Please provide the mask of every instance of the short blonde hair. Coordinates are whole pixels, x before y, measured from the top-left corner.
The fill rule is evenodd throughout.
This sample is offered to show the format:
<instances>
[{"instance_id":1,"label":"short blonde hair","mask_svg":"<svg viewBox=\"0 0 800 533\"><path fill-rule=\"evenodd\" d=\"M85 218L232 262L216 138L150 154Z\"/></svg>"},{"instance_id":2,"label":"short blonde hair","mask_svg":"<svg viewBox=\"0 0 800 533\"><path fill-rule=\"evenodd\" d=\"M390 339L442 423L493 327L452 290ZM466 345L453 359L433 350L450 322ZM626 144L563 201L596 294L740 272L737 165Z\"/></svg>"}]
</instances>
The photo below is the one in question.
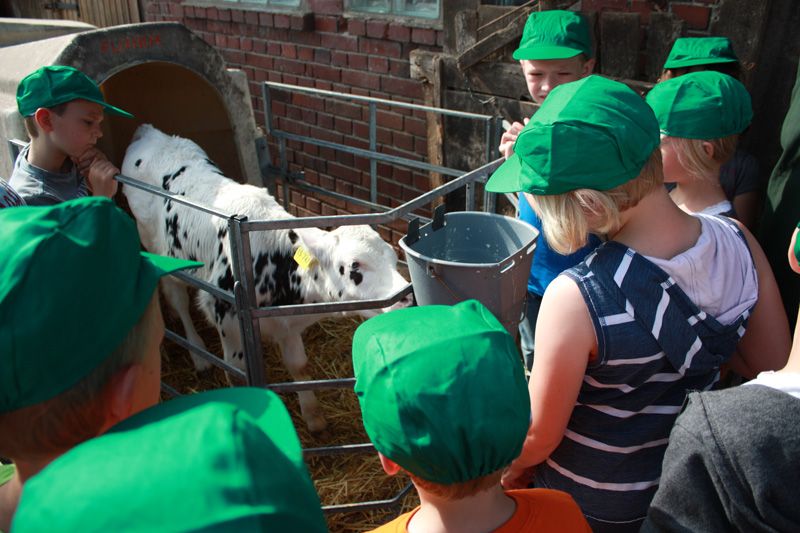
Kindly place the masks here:
<instances>
[{"instance_id":1,"label":"short blonde hair","mask_svg":"<svg viewBox=\"0 0 800 533\"><path fill-rule=\"evenodd\" d=\"M668 137L669 142L673 143L676 155L679 162L689 175L699 179L718 178L720 167L730 160L734 153L738 142L738 135L734 134L723 138L708 140ZM710 158L703 147L704 142L710 142L714 148L714 156Z\"/></svg>"},{"instance_id":2,"label":"short blonde hair","mask_svg":"<svg viewBox=\"0 0 800 533\"><path fill-rule=\"evenodd\" d=\"M563 254L572 253L586 245L588 234L609 234L620 226L619 218L621 212L636 206L640 200L658 188L663 186L663 179L660 149L656 148L637 177L615 188L605 191L599 191L591 189L580 189L557 195L534 195L534 208L541 220L545 237L549 246L557 252Z\"/></svg>"},{"instance_id":3,"label":"short blonde hair","mask_svg":"<svg viewBox=\"0 0 800 533\"><path fill-rule=\"evenodd\" d=\"M488 475L464 482L447 485L440 484L428 481L408 473L416 487L423 489L424 491L443 499L451 501L458 500L469 497L489 489L500 484L503 470L501 469Z\"/></svg>"},{"instance_id":4,"label":"short blonde hair","mask_svg":"<svg viewBox=\"0 0 800 533\"><path fill-rule=\"evenodd\" d=\"M145 359L147 344L157 332L159 302L157 289L139 320L131 329L123 341L103 363L70 389L49 400L0 415L0 455L15 460L40 460L60 454L85 441L98 435L105 423L104 405L108 400L109 389L108 385L114 376L131 365L140 363ZM71 356L80 354L65 354Z\"/></svg>"}]
</instances>

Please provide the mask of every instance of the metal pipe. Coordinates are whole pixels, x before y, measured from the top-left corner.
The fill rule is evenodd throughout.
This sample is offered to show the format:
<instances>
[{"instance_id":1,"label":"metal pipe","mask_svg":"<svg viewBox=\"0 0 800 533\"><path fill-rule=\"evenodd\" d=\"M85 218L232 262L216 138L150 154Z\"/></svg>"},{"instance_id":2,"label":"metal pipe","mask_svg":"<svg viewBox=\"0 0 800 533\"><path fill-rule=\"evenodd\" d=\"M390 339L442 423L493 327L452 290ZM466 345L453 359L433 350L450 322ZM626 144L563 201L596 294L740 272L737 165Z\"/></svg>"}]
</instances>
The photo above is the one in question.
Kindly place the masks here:
<instances>
[{"instance_id":1,"label":"metal pipe","mask_svg":"<svg viewBox=\"0 0 800 533\"><path fill-rule=\"evenodd\" d=\"M339 513L370 510L375 509L394 508L399 507L401 501L413 487L413 484L409 483L394 498L360 503L323 506L322 511L326 514Z\"/></svg>"},{"instance_id":2,"label":"metal pipe","mask_svg":"<svg viewBox=\"0 0 800 533\"><path fill-rule=\"evenodd\" d=\"M375 102L369 102L369 148L372 153L377 153L376 125L376 106ZM377 161L374 156L369 158L370 164L370 201L377 204Z\"/></svg>"},{"instance_id":3,"label":"metal pipe","mask_svg":"<svg viewBox=\"0 0 800 533\"><path fill-rule=\"evenodd\" d=\"M374 445L370 443L363 444L358 444L338 445L325 447L309 448L303 450L304 459L305 458L320 456L342 455L352 453L371 453L375 451Z\"/></svg>"},{"instance_id":4,"label":"metal pipe","mask_svg":"<svg viewBox=\"0 0 800 533\"><path fill-rule=\"evenodd\" d=\"M241 370L229 364L215 355L200 347L192 343L187 339L168 329L165 329L165 338L194 353L221 369L241 379L246 380L246 374Z\"/></svg>"},{"instance_id":5,"label":"metal pipe","mask_svg":"<svg viewBox=\"0 0 800 533\"><path fill-rule=\"evenodd\" d=\"M147 191L163 198L166 198L177 203L188 206L220 218L228 219L229 215L199 203L189 200L184 196L176 194L135 179L119 174L114 177L118 182Z\"/></svg>"},{"instance_id":6,"label":"metal pipe","mask_svg":"<svg viewBox=\"0 0 800 533\"><path fill-rule=\"evenodd\" d=\"M504 159L500 158L492 162L465 174L384 213L375 213L359 215L346 215L326 216L249 221L243 222L243 228L247 231L254 231L278 229L291 229L309 227L322 227L367 224L371 225L389 223L437 198L457 189L466 183L478 181L485 181L487 175L492 172L503 163Z\"/></svg>"},{"instance_id":7,"label":"metal pipe","mask_svg":"<svg viewBox=\"0 0 800 533\"><path fill-rule=\"evenodd\" d=\"M337 378L335 379L300 381L276 383L267 385L267 388L277 393L287 393L311 390L312 391L322 390L353 389L355 382L355 378Z\"/></svg>"},{"instance_id":8,"label":"metal pipe","mask_svg":"<svg viewBox=\"0 0 800 533\"><path fill-rule=\"evenodd\" d=\"M347 100L362 102L372 102L389 106L437 113L450 116L474 119L483 119L491 116L487 115L440 108L385 99L358 95L353 94L293 85L276 82L265 81L264 84L272 88L286 90L292 92L296 92L307 93Z\"/></svg>"},{"instance_id":9,"label":"metal pipe","mask_svg":"<svg viewBox=\"0 0 800 533\"><path fill-rule=\"evenodd\" d=\"M272 307L260 307L253 309L252 313L254 317L261 318L283 316L294 316L312 314L327 314L339 312L353 311L383 308L387 307L401 300L414 290L410 283L392 295L383 299L357 300L331 303L301 304L287 305Z\"/></svg>"}]
</instances>

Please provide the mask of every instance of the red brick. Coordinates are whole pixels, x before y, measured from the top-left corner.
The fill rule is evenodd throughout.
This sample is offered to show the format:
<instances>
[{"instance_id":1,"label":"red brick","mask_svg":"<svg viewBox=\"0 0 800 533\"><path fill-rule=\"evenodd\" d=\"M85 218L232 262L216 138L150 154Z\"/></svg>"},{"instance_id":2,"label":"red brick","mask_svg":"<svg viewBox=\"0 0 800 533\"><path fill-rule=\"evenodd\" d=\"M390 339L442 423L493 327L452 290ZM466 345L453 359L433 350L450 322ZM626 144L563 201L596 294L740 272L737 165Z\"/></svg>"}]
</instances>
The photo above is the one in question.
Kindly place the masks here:
<instances>
[{"instance_id":1,"label":"red brick","mask_svg":"<svg viewBox=\"0 0 800 533\"><path fill-rule=\"evenodd\" d=\"M245 14L245 22L250 25L257 25L259 21L259 13L255 11L246 11Z\"/></svg>"},{"instance_id":2,"label":"red brick","mask_svg":"<svg viewBox=\"0 0 800 533\"><path fill-rule=\"evenodd\" d=\"M422 88L420 82L413 80L408 80L386 76L381 79L381 89L391 95L400 95L414 99L422 99Z\"/></svg>"},{"instance_id":3,"label":"red brick","mask_svg":"<svg viewBox=\"0 0 800 533\"><path fill-rule=\"evenodd\" d=\"M330 58L329 62L333 65L343 67L348 65L348 54L344 52L338 51L329 52Z\"/></svg>"},{"instance_id":4,"label":"red brick","mask_svg":"<svg viewBox=\"0 0 800 533\"><path fill-rule=\"evenodd\" d=\"M210 8L206 8L206 18L210 20L218 20L219 15L219 11L217 8L209 7Z\"/></svg>"},{"instance_id":5,"label":"red brick","mask_svg":"<svg viewBox=\"0 0 800 533\"><path fill-rule=\"evenodd\" d=\"M397 181L407 185L411 185L413 181L412 178L413 174L411 170L406 168L403 168L399 166L393 166L392 177L395 181Z\"/></svg>"},{"instance_id":6,"label":"red brick","mask_svg":"<svg viewBox=\"0 0 800 533\"><path fill-rule=\"evenodd\" d=\"M218 20L226 22L230 22L231 20L231 13L230 9L219 9L218 12Z\"/></svg>"},{"instance_id":7,"label":"red brick","mask_svg":"<svg viewBox=\"0 0 800 533\"><path fill-rule=\"evenodd\" d=\"M688 29L703 30L708 27L711 12L711 8L702 6L679 4L672 4L671 7L673 13L687 22Z\"/></svg>"},{"instance_id":8,"label":"red brick","mask_svg":"<svg viewBox=\"0 0 800 533\"><path fill-rule=\"evenodd\" d=\"M321 45L325 48L354 52L358 51L359 47L357 37L343 34L321 34Z\"/></svg>"},{"instance_id":9,"label":"red brick","mask_svg":"<svg viewBox=\"0 0 800 533\"><path fill-rule=\"evenodd\" d=\"M259 26L266 27L273 27L274 21L273 14L269 13L260 12L258 15L258 22Z\"/></svg>"},{"instance_id":10,"label":"red brick","mask_svg":"<svg viewBox=\"0 0 800 533\"><path fill-rule=\"evenodd\" d=\"M411 30L409 27L398 24L390 24L388 27L387 38L394 41L409 42L411 38Z\"/></svg>"},{"instance_id":11,"label":"red brick","mask_svg":"<svg viewBox=\"0 0 800 533\"><path fill-rule=\"evenodd\" d=\"M273 61L274 65L274 69L280 72L298 75L305 74L305 64L302 62L295 61L277 57Z\"/></svg>"},{"instance_id":12,"label":"red brick","mask_svg":"<svg viewBox=\"0 0 800 533\"><path fill-rule=\"evenodd\" d=\"M285 28L287 29L291 27L291 23L290 16L285 14L275 14L273 18L274 18L274 24L275 28Z\"/></svg>"},{"instance_id":13,"label":"red brick","mask_svg":"<svg viewBox=\"0 0 800 533\"><path fill-rule=\"evenodd\" d=\"M427 136L427 125L426 121L416 118L410 117L405 118L404 131L416 136L425 137Z\"/></svg>"},{"instance_id":14,"label":"red brick","mask_svg":"<svg viewBox=\"0 0 800 533\"><path fill-rule=\"evenodd\" d=\"M240 44L241 51L250 52L253 50L253 40L250 38L242 38Z\"/></svg>"},{"instance_id":15,"label":"red brick","mask_svg":"<svg viewBox=\"0 0 800 533\"><path fill-rule=\"evenodd\" d=\"M405 78L410 78L410 64L408 61L396 60L390 60L389 73L393 76Z\"/></svg>"},{"instance_id":16,"label":"red brick","mask_svg":"<svg viewBox=\"0 0 800 533\"><path fill-rule=\"evenodd\" d=\"M378 127L376 130L376 140L378 144L392 144L392 131L387 129Z\"/></svg>"},{"instance_id":17,"label":"red brick","mask_svg":"<svg viewBox=\"0 0 800 533\"><path fill-rule=\"evenodd\" d=\"M409 134L401 132L394 132L393 137L393 145L398 148L410 152L414 152L414 137Z\"/></svg>"},{"instance_id":18,"label":"red brick","mask_svg":"<svg viewBox=\"0 0 800 533\"><path fill-rule=\"evenodd\" d=\"M231 21L233 22L240 23L244 22L245 19L245 15L244 11L240 10L231 10Z\"/></svg>"},{"instance_id":19,"label":"red brick","mask_svg":"<svg viewBox=\"0 0 800 533\"><path fill-rule=\"evenodd\" d=\"M339 18L332 16L316 16L314 20L315 27L315 31L322 32L338 32L338 24Z\"/></svg>"},{"instance_id":20,"label":"red brick","mask_svg":"<svg viewBox=\"0 0 800 533\"><path fill-rule=\"evenodd\" d=\"M310 11L316 14L341 14L343 11L343 0L308 0L308 6Z\"/></svg>"},{"instance_id":21,"label":"red brick","mask_svg":"<svg viewBox=\"0 0 800 533\"><path fill-rule=\"evenodd\" d=\"M366 22L362 19L349 19L347 22L347 32L352 35L358 36L362 36L366 34Z\"/></svg>"},{"instance_id":22,"label":"red brick","mask_svg":"<svg viewBox=\"0 0 800 533\"><path fill-rule=\"evenodd\" d=\"M387 58L378 56L368 56L368 64L370 72L383 73L387 73L389 70L389 61Z\"/></svg>"},{"instance_id":23,"label":"red brick","mask_svg":"<svg viewBox=\"0 0 800 533\"><path fill-rule=\"evenodd\" d=\"M387 30L387 22L380 20L369 20L366 24L366 35L371 38L383 39L385 37Z\"/></svg>"},{"instance_id":24,"label":"red brick","mask_svg":"<svg viewBox=\"0 0 800 533\"><path fill-rule=\"evenodd\" d=\"M226 45L227 40L225 35L221 34L216 34L215 37L215 46L219 48L224 48Z\"/></svg>"},{"instance_id":25,"label":"red brick","mask_svg":"<svg viewBox=\"0 0 800 533\"><path fill-rule=\"evenodd\" d=\"M582 11L627 11L628 4L628 0L583 0L582 7Z\"/></svg>"},{"instance_id":26,"label":"red brick","mask_svg":"<svg viewBox=\"0 0 800 533\"><path fill-rule=\"evenodd\" d=\"M240 38L235 36L227 36L226 45L227 47L232 49L236 49L240 48Z\"/></svg>"},{"instance_id":27,"label":"red brick","mask_svg":"<svg viewBox=\"0 0 800 533\"><path fill-rule=\"evenodd\" d=\"M317 64L309 64L309 71L310 75L317 79L321 79L329 81L337 82L341 80L341 69L325 65Z\"/></svg>"},{"instance_id":28,"label":"red brick","mask_svg":"<svg viewBox=\"0 0 800 533\"><path fill-rule=\"evenodd\" d=\"M376 122L378 126L380 126L399 131L403 131L403 117L395 113L378 109L376 112Z\"/></svg>"},{"instance_id":29,"label":"red brick","mask_svg":"<svg viewBox=\"0 0 800 533\"><path fill-rule=\"evenodd\" d=\"M281 54L281 44L276 42L269 42L267 45L267 53L274 56L279 57Z\"/></svg>"},{"instance_id":30,"label":"red brick","mask_svg":"<svg viewBox=\"0 0 800 533\"><path fill-rule=\"evenodd\" d=\"M368 57L370 56L359 54L348 54L348 66L351 68L361 70L366 70L368 65Z\"/></svg>"},{"instance_id":31,"label":"red brick","mask_svg":"<svg viewBox=\"0 0 800 533\"><path fill-rule=\"evenodd\" d=\"M342 70L341 81L345 84L358 87L362 87L370 89L376 89L380 88L381 80L379 76L360 71L351 70L347 69L348 70Z\"/></svg>"},{"instance_id":32,"label":"red brick","mask_svg":"<svg viewBox=\"0 0 800 533\"><path fill-rule=\"evenodd\" d=\"M400 43L366 38L362 38L358 48L361 53L373 54L396 58L400 58L402 55L402 47Z\"/></svg>"},{"instance_id":33,"label":"red brick","mask_svg":"<svg viewBox=\"0 0 800 533\"><path fill-rule=\"evenodd\" d=\"M297 46L297 57L302 60L307 61L312 61L314 58L314 52L316 50L310 47L301 46Z\"/></svg>"},{"instance_id":34,"label":"red brick","mask_svg":"<svg viewBox=\"0 0 800 533\"><path fill-rule=\"evenodd\" d=\"M428 45L436 45L436 34L435 30L427 28L413 28L411 32L411 41L416 43Z\"/></svg>"},{"instance_id":35,"label":"red brick","mask_svg":"<svg viewBox=\"0 0 800 533\"><path fill-rule=\"evenodd\" d=\"M313 13L307 13L300 15L290 15L290 29L297 31L313 31L314 27L314 17Z\"/></svg>"},{"instance_id":36,"label":"red brick","mask_svg":"<svg viewBox=\"0 0 800 533\"><path fill-rule=\"evenodd\" d=\"M649 24L650 18L650 14L652 11L652 4L651 0L632 0L631 6L630 8L631 12L639 13L640 17L641 23L645 25Z\"/></svg>"},{"instance_id":37,"label":"red brick","mask_svg":"<svg viewBox=\"0 0 800 533\"><path fill-rule=\"evenodd\" d=\"M273 67L273 57L267 55L256 53L248 53L246 59L248 64L252 65L252 66L266 70L271 70Z\"/></svg>"},{"instance_id":38,"label":"red brick","mask_svg":"<svg viewBox=\"0 0 800 533\"><path fill-rule=\"evenodd\" d=\"M361 119L361 107L353 104L337 100L328 100L325 105L326 111L338 116L343 116L354 119Z\"/></svg>"},{"instance_id":39,"label":"red brick","mask_svg":"<svg viewBox=\"0 0 800 533\"><path fill-rule=\"evenodd\" d=\"M281 57L288 59L297 59L297 49L295 45L287 43L281 43Z\"/></svg>"}]
</instances>

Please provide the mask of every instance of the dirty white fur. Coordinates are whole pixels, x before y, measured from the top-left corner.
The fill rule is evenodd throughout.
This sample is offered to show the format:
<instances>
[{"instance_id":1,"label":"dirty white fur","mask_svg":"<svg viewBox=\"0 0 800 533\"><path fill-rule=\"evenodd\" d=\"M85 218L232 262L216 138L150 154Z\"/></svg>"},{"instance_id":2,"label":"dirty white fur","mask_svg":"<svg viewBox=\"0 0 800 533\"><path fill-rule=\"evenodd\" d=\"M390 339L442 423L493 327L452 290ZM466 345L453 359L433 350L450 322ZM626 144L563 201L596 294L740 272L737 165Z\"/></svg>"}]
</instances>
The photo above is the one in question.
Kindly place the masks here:
<instances>
[{"instance_id":1,"label":"dirty white fur","mask_svg":"<svg viewBox=\"0 0 800 533\"><path fill-rule=\"evenodd\" d=\"M314 228L257 232L250 234L258 306L385 298L408 283L396 270L397 255L369 226L345 226L329 232ZM138 127L122 165L122 174L165 189L227 214L245 215L251 220L292 218L264 188L240 184L224 176L200 147L190 140L166 135L149 124ZM233 285L231 249L226 220L193 209L129 186L124 186L123 191L135 216L144 247L150 252L202 261L205 265L194 272L196 276L230 291ZM307 358L301 336L305 328L319 320L323 315L260 319L261 334L270 336L279 344L284 362L295 381L311 379L306 370ZM226 362L244 368L243 347L237 316L232 308L204 291L198 291L197 304L206 318L218 328ZM190 318L187 287L175 278L165 276L162 286L166 298L181 319L188 339L197 345L205 346ZM313 392L299 392L302 414L312 432L322 430L326 425ZM304 246L319 262L306 270L291 259L298 246ZM197 369L207 368L208 362L194 356ZM367 316L381 311L361 313Z\"/></svg>"}]
</instances>

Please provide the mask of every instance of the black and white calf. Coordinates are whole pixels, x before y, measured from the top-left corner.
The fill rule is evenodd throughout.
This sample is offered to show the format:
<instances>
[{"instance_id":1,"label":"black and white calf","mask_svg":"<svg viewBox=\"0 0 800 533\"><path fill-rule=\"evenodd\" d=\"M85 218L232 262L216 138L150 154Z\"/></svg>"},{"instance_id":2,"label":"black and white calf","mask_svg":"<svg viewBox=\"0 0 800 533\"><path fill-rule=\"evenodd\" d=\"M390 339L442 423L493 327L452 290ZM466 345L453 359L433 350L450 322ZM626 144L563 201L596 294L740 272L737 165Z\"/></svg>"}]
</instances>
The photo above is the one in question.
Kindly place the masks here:
<instances>
[{"instance_id":1,"label":"black and white calf","mask_svg":"<svg viewBox=\"0 0 800 533\"><path fill-rule=\"evenodd\" d=\"M250 234L257 297L259 306L386 298L408 283L396 270L397 253L369 226L344 226L329 232L315 228L265 231ZM264 188L240 184L224 176L198 145L187 139L166 135L149 124L137 128L122 165L122 174L165 189L226 213L245 215L251 220L282 219L291 217ZM195 275L230 292L234 282L226 221L129 186L123 186L123 191L137 222L143 244L150 252L202 261L205 265ZM306 372L307 357L300 335L306 328L320 319L322 315L261 319L261 333L271 337L279 344L285 364L295 381L311 379ZM198 291L197 304L207 319L217 327L226 361L240 368L244 368L243 345L235 309L204 291ZM188 340L204 347L190 317L187 287L175 278L164 277L162 286L166 298L182 320ZM327 425L312 391L298 393L303 416L311 431L321 431ZM292 258L301 246L316 260L301 266ZM210 363L194 356L195 366L201 371ZM367 317L381 311L363 312Z\"/></svg>"}]
</instances>

